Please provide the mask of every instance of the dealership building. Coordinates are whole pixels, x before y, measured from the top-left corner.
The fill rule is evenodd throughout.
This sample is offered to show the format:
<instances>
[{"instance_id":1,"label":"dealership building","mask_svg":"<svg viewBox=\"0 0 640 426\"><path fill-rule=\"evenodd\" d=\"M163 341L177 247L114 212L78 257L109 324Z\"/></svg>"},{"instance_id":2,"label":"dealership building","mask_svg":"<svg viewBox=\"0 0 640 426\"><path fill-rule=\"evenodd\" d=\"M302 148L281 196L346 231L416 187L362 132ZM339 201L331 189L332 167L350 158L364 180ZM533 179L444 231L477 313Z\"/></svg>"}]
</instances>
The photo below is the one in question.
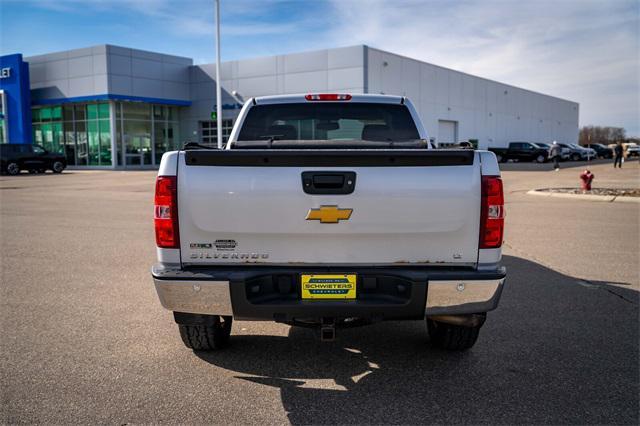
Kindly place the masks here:
<instances>
[{"instance_id":1,"label":"dealership building","mask_svg":"<svg viewBox=\"0 0 640 426\"><path fill-rule=\"evenodd\" d=\"M194 65L190 58L109 45L91 47L23 58L19 53L0 57L0 142L5 143L37 143L49 150L65 153L71 167L140 168L157 166L163 153L181 146L187 141L217 145L215 64ZM362 45L225 62L221 63L223 137L227 138L244 101L256 96L302 93L363 93L400 95L410 98L420 114L429 135L442 145L463 141L476 141L479 148L506 146L510 141L559 142L576 143L578 138L579 105L574 102L482 78Z\"/></svg>"}]
</instances>

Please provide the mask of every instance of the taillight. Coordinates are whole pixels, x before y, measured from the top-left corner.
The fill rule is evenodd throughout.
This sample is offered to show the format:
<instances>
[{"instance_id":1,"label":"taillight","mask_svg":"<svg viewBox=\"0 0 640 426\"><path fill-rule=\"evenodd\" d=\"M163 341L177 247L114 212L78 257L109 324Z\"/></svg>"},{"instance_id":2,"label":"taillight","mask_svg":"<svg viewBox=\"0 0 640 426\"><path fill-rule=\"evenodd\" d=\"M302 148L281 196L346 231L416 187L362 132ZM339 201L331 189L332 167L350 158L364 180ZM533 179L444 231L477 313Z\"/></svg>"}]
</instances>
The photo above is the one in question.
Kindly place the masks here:
<instances>
[{"instance_id":1,"label":"taillight","mask_svg":"<svg viewBox=\"0 0 640 426\"><path fill-rule=\"evenodd\" d=\"M505 214L504 205L503 186L500 176L482 176L481 200L481 212L480 235L479 248L496 248L501 247L503 239L504 221Z\"/></svg>"},{"instance_id":2,"label":"taillight","mask_svg":"<svg viewBox=\"0 0 640 426\"><path fill-rule=\"evenodd\" d=\"M156 181L156 185L154 209L154 219L156 239L157 246L161 248L179 248L178 216L177 203L177 180L176 176L159 176Z\"/></svg>"},{"instance_id":3,"label":"taillight","mask_svg":"<svg viewBox=\"0 0 640 426\"><path fill-rule=\"evenodd\" d=\"M307 94L304 98L308 101L348 101L352 99L352 96L349 94Z\"/></svg>"}]
</instances>

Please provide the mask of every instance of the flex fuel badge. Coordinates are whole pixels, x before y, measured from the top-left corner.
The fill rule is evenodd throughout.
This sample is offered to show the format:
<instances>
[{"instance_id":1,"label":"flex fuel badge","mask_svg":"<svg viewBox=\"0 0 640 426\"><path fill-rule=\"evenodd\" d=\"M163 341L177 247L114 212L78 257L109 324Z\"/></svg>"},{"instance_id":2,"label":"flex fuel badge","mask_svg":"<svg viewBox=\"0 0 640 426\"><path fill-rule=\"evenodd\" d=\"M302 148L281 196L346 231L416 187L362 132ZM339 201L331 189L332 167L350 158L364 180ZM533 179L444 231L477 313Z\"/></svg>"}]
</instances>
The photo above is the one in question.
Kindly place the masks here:
<instances>
[{"instance_id":1,"label":"flex fuel badge","mask_svg":"<svg viewBox=\"0 0 640 426\"><path fill-rule=\"evenodd\" d=\"M236 249L237 244L236 240L230 239L219 239L214 242L215 246L218 251L232 251Z\"/></svg>"},{"instance_id":2,"label":"flex fuel badge","mask_svg":"<svg viewBox=\"0 0 640 426\"><path fill-rule=\"evenodd\" d=\"M210 249L212 248L212 244L210 243L190 243L190 249Z\"/></svg>"}]
</instances>

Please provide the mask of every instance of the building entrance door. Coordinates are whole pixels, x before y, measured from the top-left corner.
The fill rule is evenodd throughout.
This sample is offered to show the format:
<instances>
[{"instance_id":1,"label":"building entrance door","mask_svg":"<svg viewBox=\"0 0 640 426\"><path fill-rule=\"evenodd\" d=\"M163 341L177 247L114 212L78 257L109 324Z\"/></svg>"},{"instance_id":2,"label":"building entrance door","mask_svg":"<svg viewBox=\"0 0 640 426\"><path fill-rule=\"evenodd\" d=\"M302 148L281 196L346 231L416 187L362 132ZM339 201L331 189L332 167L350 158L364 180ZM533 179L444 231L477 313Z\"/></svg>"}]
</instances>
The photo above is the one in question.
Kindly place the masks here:
<instances>
[{"instance_id":1,"label":"building entrance door","mask_svg":"<svg viewBox=\"0 0 640 426\"><path fill-rule=\"evenodd\" d=\"M142 154L140 146L141 146L140 140L142 136L138 135L125 134L123 139L123 143L124 163L123 161L124 166L137 166L142 165Z\"/></svg>"},{"instance_id":2,"label":"building entrance door","mask_svg":"<svg viewBox=\"0 0 640 426\"><path fill-rule=\"evenodd\" d=\"M152 165L152 159L151 128L150 122L140 121L125 121L124 126L124 130L122 139L123 165L126 167L132 166L137 167L147 165Z\"/></svg>"}]
</instances>

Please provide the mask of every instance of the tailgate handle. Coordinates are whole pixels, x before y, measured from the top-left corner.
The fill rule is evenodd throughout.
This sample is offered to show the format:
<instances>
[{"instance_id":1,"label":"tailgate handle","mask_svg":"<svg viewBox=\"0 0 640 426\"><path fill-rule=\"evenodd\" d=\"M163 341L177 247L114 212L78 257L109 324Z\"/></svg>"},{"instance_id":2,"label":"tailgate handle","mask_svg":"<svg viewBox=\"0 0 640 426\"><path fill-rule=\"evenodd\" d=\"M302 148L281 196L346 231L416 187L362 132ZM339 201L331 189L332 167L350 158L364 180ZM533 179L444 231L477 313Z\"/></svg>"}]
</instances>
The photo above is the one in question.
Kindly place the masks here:
<instances>
[{"instance_id":1,"label":"tailgate handle","mask_svg":"<svg viewBox=\"0 0 640 426\"><path fill-rule=\"evenodd\" d=\"M313 172L302 172L302 184L304 192L308 194L338 195L345 194L349 194L353 192L355 188L356 176L356 172L333 172L315 171Z\"/></svg>"},{"instance_id":2,"label":"tailgate handle","mask_svg":"<svg viewBox=\"0 0 640 426\"><path fill-rule=\"evenodd\" d=\"M313 178L313 186L316 188L341 188L344 184L345 179L343 175L314 175Z\"/></svg>"}]
</instances>

